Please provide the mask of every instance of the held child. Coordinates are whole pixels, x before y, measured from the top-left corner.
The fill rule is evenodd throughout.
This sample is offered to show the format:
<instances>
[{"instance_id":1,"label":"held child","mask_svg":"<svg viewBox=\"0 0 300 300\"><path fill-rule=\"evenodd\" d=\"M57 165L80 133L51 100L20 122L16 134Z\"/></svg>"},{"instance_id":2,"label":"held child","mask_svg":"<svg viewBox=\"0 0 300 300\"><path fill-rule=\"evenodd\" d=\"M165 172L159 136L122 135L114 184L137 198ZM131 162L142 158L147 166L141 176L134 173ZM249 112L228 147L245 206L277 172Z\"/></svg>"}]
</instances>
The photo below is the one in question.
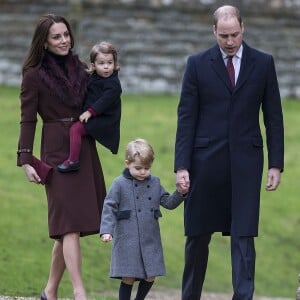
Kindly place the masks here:
<instances>
[{"instance_id":1,"label":"held child","mask_svg":"<svg viewBox=\"0 0 300 300\"><path fill-rule=\"evenodd\" d=\"M122 279L119 290L119 300L129 300L131 295L133 284L136 279L140 281L135 299L140 300L145 298L151 288L156 276L161 276L165 275L165 269L160 231L158 219L162 216L160 209L160 205L168 209L175 209L184 199L188 189L183 186L179 188L171 195L162 187L159 178L150 174L151 167L154 159L154 153L150 144L145 139L136 139L127 144L125 162L126 167L121 175L115 179L105 200L104 204L100 229L100 235L103 242L108 242L113 240L111 264L110 269L110 277Z\"/></svg>"},{"instance_id":2,"label":"held child","mask_svg":"<svg viewBox=\"0 0 300 300\"><path fill-rule=\"evenodd\" d=\"M121 100L120 96L122 92L121 85L118 76L119 67L117 61L117 51L110 43L102 42L93 47L90 53L90 58L91 66L87 71L89 74L87 86L87 95L85 100L84 111L80 116L78 121L73 124L70 129L70 151L68 159L58 165L58 170L63 173L77 171L80 167L79 159L82 140L82 137L89 135L106 147L114 154L118 152L120 136Z\"/></svg>"}]
</instances>

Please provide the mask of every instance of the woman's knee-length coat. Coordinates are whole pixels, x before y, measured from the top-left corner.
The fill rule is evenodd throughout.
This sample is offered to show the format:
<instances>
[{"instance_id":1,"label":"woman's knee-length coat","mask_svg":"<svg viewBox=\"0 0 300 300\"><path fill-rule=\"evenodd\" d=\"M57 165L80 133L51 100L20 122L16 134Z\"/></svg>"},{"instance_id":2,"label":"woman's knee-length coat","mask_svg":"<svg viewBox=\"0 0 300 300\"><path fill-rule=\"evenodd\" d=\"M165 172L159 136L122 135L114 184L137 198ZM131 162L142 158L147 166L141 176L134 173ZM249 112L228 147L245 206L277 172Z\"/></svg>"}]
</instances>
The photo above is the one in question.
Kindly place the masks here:
<instances>
[{"instance_id":1,"label":"woman's knee-length coat","mask_svg":"<svg viewBox=\"0 0 300 300\"><path fill-rule=\"evenodd\" d=\"M49 236L53 238L59 238L63 235L70 232L80 232L81 236L99 233L99 227L103 201L106 194L103 174L96 147L95 142L92 138L88 137L83 138L82 148L80 156L81 167L78 172L63 174L57 171L57 165L68 157L69 149L69 129L72 123L66 120L72 118L76 121L82 110L84 92L78 99L78 105L73 105L74 97L66 97L70 91L71 79L76 79L84 71L84 67L79 61L77 57L70 54L67 59L66 66L69 72L69 80L58 66L52 56L46 55L42 66L28 69L24 75L21 90L21 128L18 148L33 151L34 140L38 114L40 115L42 124L41 149L41 160L54 167L45 186L48 203L48 214ZM32 164L32 153L38 157L38 153L26 152L20 152L18 158L17 165ZM67 89L64 100L60 96L65 88ZM77 89L84 89L84 84ZM86 80L86 74L83 79Z\"/></svg>"},{"instance_id":2,"label":"woman's knee-length coat","mask_svg":"<svg viewBox=\"0 0 300 300\"><path fill-rule=\"evenodd\" d=\"M257 51L243 43L243 51L239 76L233 90L218 44L206 51L189 57L187 64L182 86L181 96L178 108L178 121L175 156L175 170L182 168L189 170L191 183L189 198L185 203L185 233L189 236L196 236L216 232L229 233L240 236L257 236L258 230L261 181L263 168L263 141L259 121L260 108L262 110L264 123L266 131L266 141L268 153L268 167L283 169L283 122L280 96L273 59L271 55Z\"/></svg>"},{"instance_id":3,"label":"woman's knee-length coat","mask_svg":"<svg viewBox=\"0 0 300 300\"><path fill-rule=\"evenodd\" d=\"M158 177L152 175L143 181L135 180L126 168L122 175L115 179L106 198L105 198L100 229L100 235L107 233L113 235L112 255L111 259L110 276L114 278L129 277L140 279L155 276L160 276L165 275L165 269L159 223L159 219L162 215L160 211L160 205L168 209L174 209L185 199L176 191L171 195L167 193L161 185Z\"/></svg>"}]
</instances>

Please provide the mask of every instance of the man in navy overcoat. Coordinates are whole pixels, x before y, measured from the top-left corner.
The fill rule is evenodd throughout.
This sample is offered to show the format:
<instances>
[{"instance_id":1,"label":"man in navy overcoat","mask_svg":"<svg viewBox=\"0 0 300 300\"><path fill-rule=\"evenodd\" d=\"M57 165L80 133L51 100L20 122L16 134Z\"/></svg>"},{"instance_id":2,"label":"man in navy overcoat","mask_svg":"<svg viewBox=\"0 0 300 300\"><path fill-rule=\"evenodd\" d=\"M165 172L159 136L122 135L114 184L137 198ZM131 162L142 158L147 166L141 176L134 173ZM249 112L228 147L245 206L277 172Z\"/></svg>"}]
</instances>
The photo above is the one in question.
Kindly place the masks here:
<instances>
[{"instance_id":1,"label":"man in navy overcoat","mask_svg":"<svg viewBox=\"0 0 300 300\"><path fill-rule=\"evenodd\" d=\"M243 41L244 26L238 8L230 6L222 6L215 11L213 29L217 44L208 50L189 57L183 79L180 101L178 107L178 119L175 150L175 168L177 185L184 179L185 185L190 185L189 197L185 203L184 220L186 240L185 253L185 263L182 287L182 300L200 300L208 259L208 248L212 233L219 232L231 236L233 300L253 300L254 286L255 256L254 238L258 233L260 194L263 166L263 141L259 123L259 112L262 111L266 135L268 174L266 189L273 192L278 187L283 166L284 137L281 101L273 57L250 47ZM233 76L232 83L229 76Z\"/></svg>"}]
</instances>

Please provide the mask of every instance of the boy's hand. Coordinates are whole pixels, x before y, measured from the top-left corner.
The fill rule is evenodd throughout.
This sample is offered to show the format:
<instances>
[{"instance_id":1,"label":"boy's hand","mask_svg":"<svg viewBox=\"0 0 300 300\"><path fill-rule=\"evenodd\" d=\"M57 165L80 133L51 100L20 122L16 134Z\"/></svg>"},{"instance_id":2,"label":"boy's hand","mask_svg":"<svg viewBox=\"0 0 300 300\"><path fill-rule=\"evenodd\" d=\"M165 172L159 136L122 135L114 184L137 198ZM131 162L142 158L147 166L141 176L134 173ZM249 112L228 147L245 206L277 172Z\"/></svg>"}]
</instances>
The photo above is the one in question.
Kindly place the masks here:
<instances>
[{"instance_id":1,"label":"boy's hand","mask_svg":"<svg viewBox=\"0 0 300 300\"><path fill-rule=\"evenodd\" d=\"M101 240L106 243L111 241L112 239L112 235L108 234L105 234L101 235Z\"/></svg>"},{"instance_id":2,"label":"boy's hand","mask_svg":"<svg viewBox=\"0 0 300 300\"><path fill-rule=\"evenodd\" d=\"M184 188L182 188L182 184L179 184L175 187L177 187L178 194L179 192L182 196L187 194L189 190L189 188L188 187Z\"/></svg>"}]
</instances>

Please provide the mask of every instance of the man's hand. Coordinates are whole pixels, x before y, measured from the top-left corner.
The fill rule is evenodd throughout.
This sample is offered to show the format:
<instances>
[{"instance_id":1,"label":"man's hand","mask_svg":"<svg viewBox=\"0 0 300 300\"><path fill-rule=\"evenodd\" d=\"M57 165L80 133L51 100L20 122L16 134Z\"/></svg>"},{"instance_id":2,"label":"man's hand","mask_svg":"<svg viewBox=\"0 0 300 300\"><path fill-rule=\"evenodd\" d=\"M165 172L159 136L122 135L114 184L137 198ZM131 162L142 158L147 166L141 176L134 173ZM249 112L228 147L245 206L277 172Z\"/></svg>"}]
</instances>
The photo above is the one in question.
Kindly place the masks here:
<instances>
[{"instance_id":1,"label":"man's hand","mask_svg":"<svg viewBox=\"0 0 300 300\"><path fill-rule=\"evenodd\" d=\"M281 174L280 169L276 168L271 168L268 170L267 177L267 183L265 189L268 191L275 191L279 185L280 184Z\"/></svg>"}]
</instances>

